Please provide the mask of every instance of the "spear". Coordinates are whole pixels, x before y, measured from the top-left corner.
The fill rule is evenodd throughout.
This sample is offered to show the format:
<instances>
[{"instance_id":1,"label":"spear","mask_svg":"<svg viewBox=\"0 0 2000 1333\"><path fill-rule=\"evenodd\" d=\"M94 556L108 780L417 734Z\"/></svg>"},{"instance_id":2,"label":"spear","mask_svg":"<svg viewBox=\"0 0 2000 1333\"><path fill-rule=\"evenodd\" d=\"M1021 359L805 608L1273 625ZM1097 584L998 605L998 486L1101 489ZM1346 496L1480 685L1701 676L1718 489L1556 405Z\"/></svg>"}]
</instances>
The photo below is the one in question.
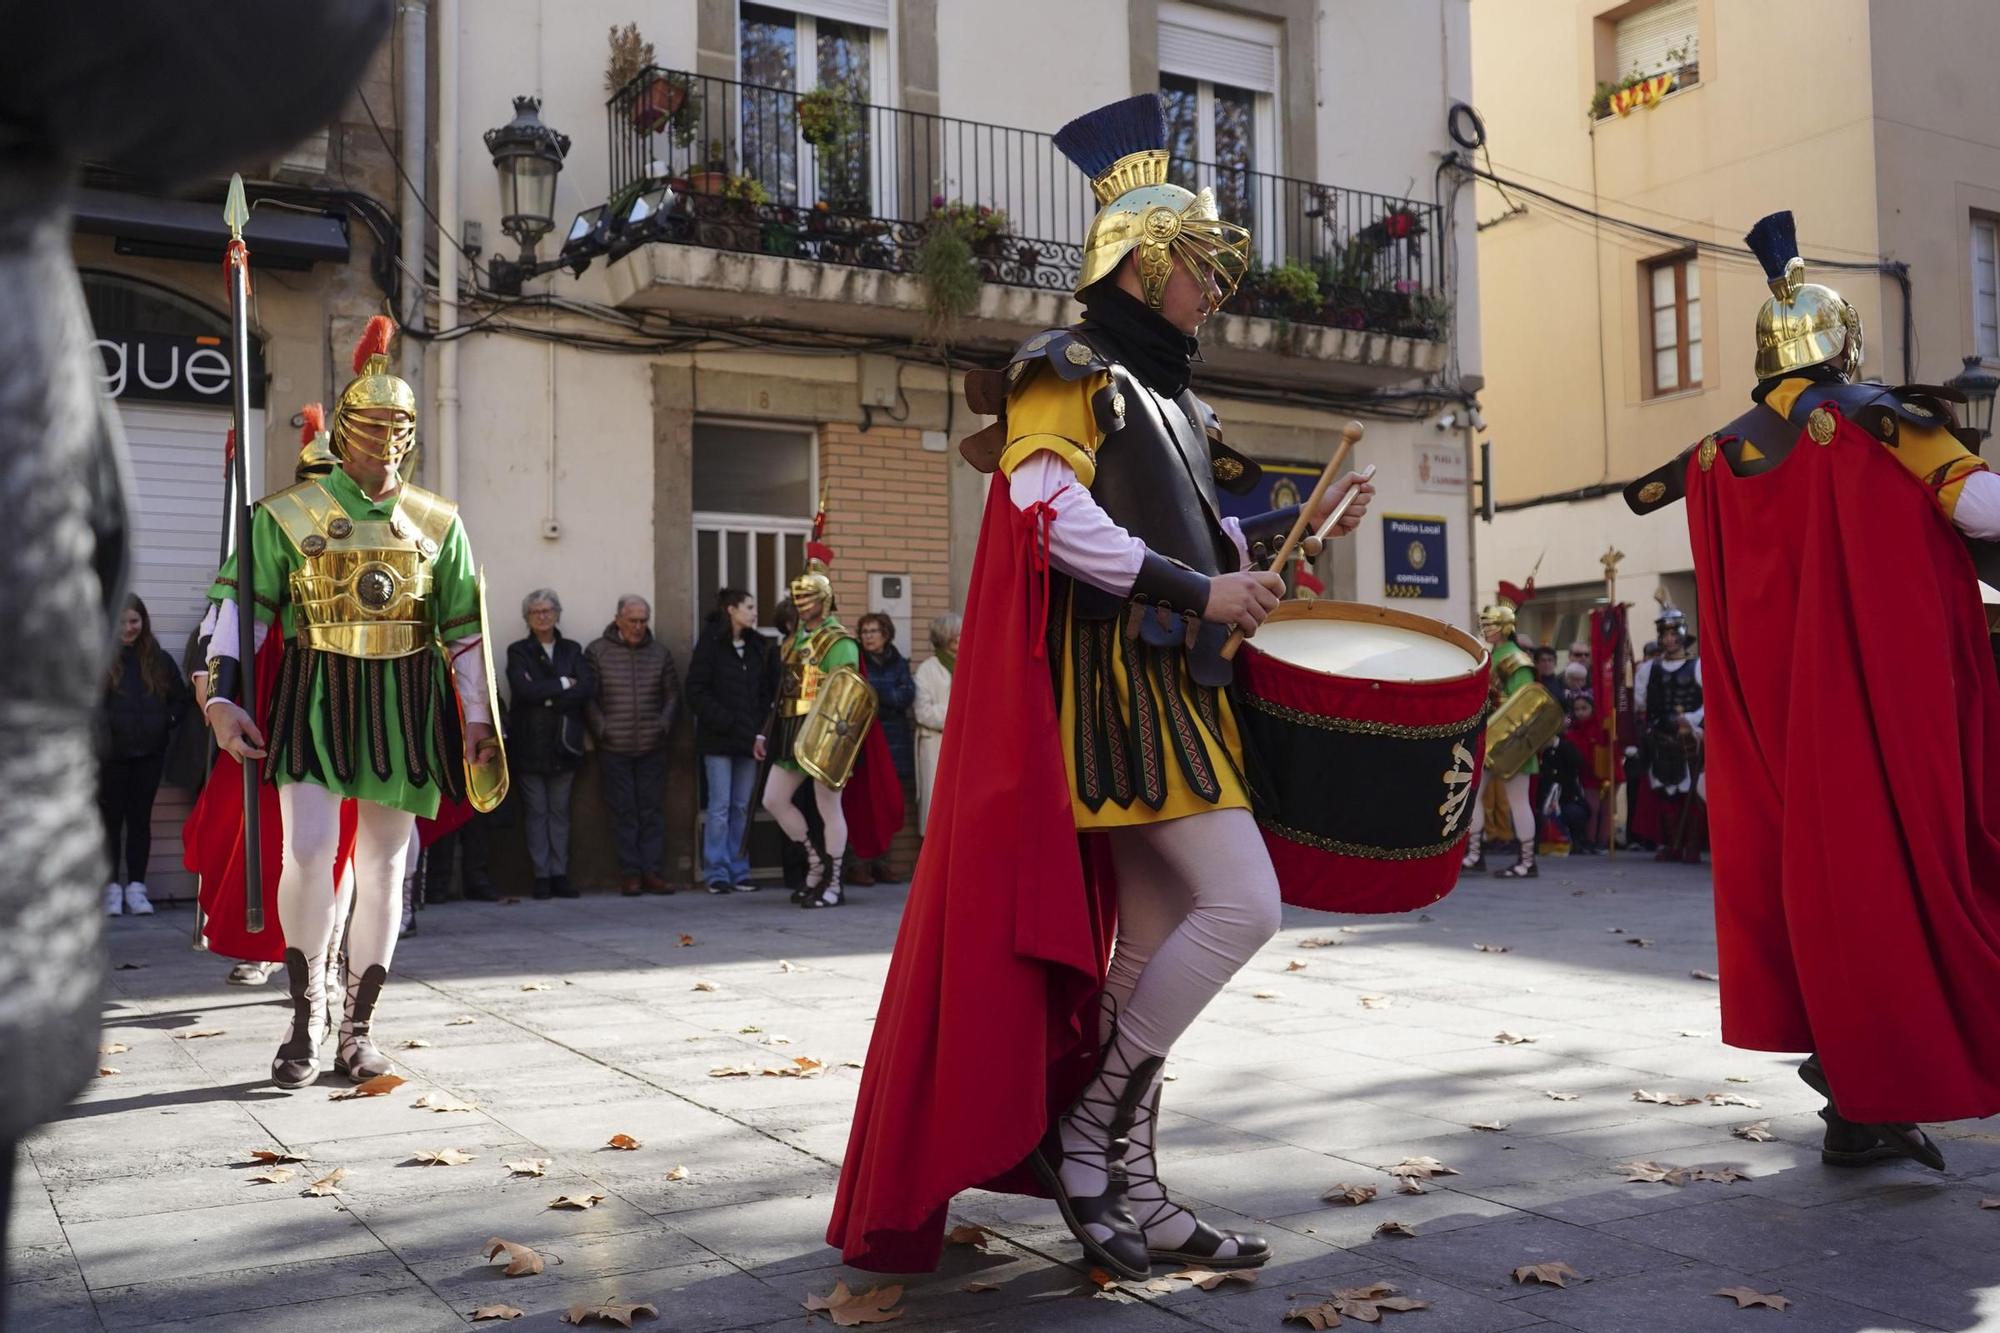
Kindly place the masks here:
<instances>
[{"instance_id":1,"label":"spear","mask_svg":"<svg viewBox=\"0 0 2000 1333\"><path fill-rule=\"evenodd\" d=\"M255 663L255 568L252 534L254 509L250 497L246 462L249 446L248 422L250 409L249 253L242 234L250 215L240 174L232 175L223 215L231 235L224 256L231 311L232 403L234 446L230 462L229 488L233 493L230 517L235 531L237 628L241 707L252 719L259 717ZM243 791L243 850L245 881L245 928L248 933L262 933L265 923L263 892L259 792L261 765L248 759L242 765Z\"/></svg>"}]
</instances>

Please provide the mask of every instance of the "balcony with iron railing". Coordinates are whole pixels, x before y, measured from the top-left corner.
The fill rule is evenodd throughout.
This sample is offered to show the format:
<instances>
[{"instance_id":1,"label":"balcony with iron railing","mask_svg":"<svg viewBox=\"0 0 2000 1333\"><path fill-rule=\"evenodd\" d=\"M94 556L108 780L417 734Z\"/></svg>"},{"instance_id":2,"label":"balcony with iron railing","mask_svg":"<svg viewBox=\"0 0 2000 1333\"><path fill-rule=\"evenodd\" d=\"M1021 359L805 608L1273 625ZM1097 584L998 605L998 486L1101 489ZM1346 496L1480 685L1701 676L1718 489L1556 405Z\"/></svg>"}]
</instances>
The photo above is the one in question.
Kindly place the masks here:
<instances>
[{"instance_id":1,"label":"balcony with iron railing","mask_svg":"<svg viewBox=\"0 0 2000 1333\"><path fill-rule=\"evenodd\" d=\"M932 308L935 289L951 280L930 240L944 227L956 230L966 247L947 247L964 269L959 281L1064 296L1074 288L1086 232L1097 207L1087 179L1057 151L1049 134L844 100L824 90L806 94L655 67L643 72L607 102L612 213L664 181L675 191L665 216L652 221L652 239L705 250L847 266L922 279ZM1213 188L1221 213L1251 232L1253 267L1223 312L1314 329L1434 343L1444 340L1450 315L1438 205L1211 163L1175 160L1171 178L1189 188ZM1405 350L1400 364L1425 368L1435 357Z\"/></svg>"}]
</instances>

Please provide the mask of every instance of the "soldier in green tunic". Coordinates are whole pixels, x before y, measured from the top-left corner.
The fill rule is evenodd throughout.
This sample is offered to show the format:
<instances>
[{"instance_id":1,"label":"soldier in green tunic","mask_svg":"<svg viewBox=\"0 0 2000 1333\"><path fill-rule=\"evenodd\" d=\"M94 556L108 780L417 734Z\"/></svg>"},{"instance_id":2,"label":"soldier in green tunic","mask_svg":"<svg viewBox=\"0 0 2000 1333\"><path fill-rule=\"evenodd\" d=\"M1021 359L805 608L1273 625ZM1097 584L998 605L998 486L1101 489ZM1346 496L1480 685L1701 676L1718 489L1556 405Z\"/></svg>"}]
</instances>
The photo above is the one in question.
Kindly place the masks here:
<instances>
[{"instance_id":1,"label":"soldier in green tunic","mask_svg":"<svg viewBox=\"0 0 2000 1333\"><path fill-rule=\"evenodd\" d=\"M276 901L294 1015L271 1068L278 1086L298 1088L317 1078L327 1001L326 948L335 920L334 872L342 801L355 800L354 893L336 1068L358 1082L389 1069L370 1033L396 940L404 862L414 819L435 816L441 800L470 794L476 807L490 808L505 791L505 762L493 724L490 656L485 645L482 585L455 504L402 480L398 471L415 443L416 402L411 386L388 371L393 322L378 315L356 349L354 381L343 391L333 414L332 445L339 467L264 498L255 509L249 565L260 639L276 623L284 645L277 685L254 722L238 704L242 670L234 655L237 558L225 563L210 594L221 603L211 644L209 716L218 746L244 760L265 760L265 778L277 785L285 838Z\"/></svg>"},{"instance_id":2,"label":"soldier in green tunic","mask_svg":"<svg viewBox=\"0 0 2000 1333\"><path fill-rule=\"evenodd\" d=\"M1516 640L1516 611L1533 596L1534 583L1532 575L1523 588L1502 581L1496 602L1480 611L1481 636L1491 647L1491 711L1498 709L1508 698L1536 682L1532 659ZM1519 850L1516 864L1495 873L1499 878L1537 878L1536 847L1538 829L1530 797L1533 776L1538 772L1538 761L1531 757L1516 773L1504 779L1503 788ZM1485 868L1483 799L1474 801L1467 851L1462 864L1467 871Z\"/></svg>"}]
</instances>

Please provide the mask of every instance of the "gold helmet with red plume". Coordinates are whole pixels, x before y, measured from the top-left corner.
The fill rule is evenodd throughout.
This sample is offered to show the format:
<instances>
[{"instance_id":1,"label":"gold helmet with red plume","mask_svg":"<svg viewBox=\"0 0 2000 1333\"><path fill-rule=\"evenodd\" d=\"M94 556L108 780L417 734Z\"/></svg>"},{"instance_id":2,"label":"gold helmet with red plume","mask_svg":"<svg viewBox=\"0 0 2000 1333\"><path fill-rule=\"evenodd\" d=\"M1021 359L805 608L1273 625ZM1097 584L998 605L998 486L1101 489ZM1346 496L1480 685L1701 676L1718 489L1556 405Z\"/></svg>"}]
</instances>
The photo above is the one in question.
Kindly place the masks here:
<instances>
[{"instance_id":1,"label":"gold helmet with red plume","mask_svg":"<svg viewBox=\"0 0 2000 1333\"><path fill-rule=\"evenodd\" d=\"M805 570L790 580L789 591L795 606L799 608L803 618L805 603L817 599L822 605L822 614L831 614L835 608L835 596L828 572L835 554L823 541L827 520L825 497L823 493L813 520L811 536L805 547L806 561Z\"/></svg>"},{"instance_id":2,"label":"gold helmet with red plume","mask_svg":"<svg viewBox=\"0 0 2000 1333\"><path fill-rule=\"evenodd\" d=\"M308 403L302 409L301 447L295 468L295 480L300 481L329 474L339 463L332 449L323 405L319 403Z\"/></svg>"},{"instance_id":3,"label":"gold helmet with red plume","mask_svg":"<svg viewBox=\"0 0 2000 1333\"><path fill-rule=\"evenodd\" d=\"M1499 582L1497 602L1482 609L1479 618L1481 629L1496 628L1506 635L1512 635L1516 629L1516 611L1534 596L1534 576L1531 574L1524 585L1518 586L1506 581Z\"/></svg>"},{"instance_id":4,"label":"gold helmet with red plume","mask_svg":"<svg viewBox=\"0 0 2000 1333\"><path fill-rule=\"evenodd\" d=\"M412 386L391 372L389 350L398 326L386 315L372 317L355 349L353 365L356 378L342 391L334 409L332 425L332 449L337 457L346 458L350 449L390 462L400 461L414 447L417 404Z\"/></svg>"}]
</instances>

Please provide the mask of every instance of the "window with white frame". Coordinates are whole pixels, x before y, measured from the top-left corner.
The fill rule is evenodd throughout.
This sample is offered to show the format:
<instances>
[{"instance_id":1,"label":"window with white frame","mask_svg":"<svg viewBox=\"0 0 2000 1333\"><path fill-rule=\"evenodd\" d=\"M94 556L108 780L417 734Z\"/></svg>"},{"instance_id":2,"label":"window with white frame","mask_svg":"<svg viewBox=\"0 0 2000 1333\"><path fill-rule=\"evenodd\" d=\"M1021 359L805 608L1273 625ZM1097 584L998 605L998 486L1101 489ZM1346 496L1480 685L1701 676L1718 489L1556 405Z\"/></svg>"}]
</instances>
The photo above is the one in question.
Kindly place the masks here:
<instances>
[{"instance_id":1,"label":"window with white frame","mask_svg":"<svg viewBox=\"0 0 2000 1333\"><path fill-rule=\"evenodd\" d=\"M1972 302L1975 353L1981 358L1989 360L2000 359L2000 280L1995 268L2000 261L2000 221L1991 216L1975 214L1971 220Z\"/></svg>"},{"instance_id":2,"label":"window with white frame","mask_svg":"<svg viewBox=\"0 0 2000 1333\"><path fill-rule=\"evenodd\" d=\"M858 214L879 213L892 153L877 141L887 129L863 111L857 126L831 143L811 144L800 131L798 96L825 88L845 100L879 106L889 103L889 0L790 0L781 6L744 2L739 5L739 66L742 83L740 146L743 173L760 182L775 201L791 204L825 202L835 211Z\"/></svg>"},{"instance_id":3,"label":"window with white frame","mask_svg":"<svg viewBox=\"0 0 2000 1333\"><path fill-rule=\"evenodd\" d=\"M1275 103L1279 88L1279 27L1272 23L1170 0L1163 0L1159 16L1159 61L1161 93L1166 106L1174 179L1193 188L1213 187L1221 216L1251 228L1260 210L1276 211L1270 183L1259 179L1277 171L1278 131Z\"/></svg>"},{"instance_id":4,"label":"window with white frame","mask_svg":"<svg viewBox=\"0 0 2000 1333\"><path fill-rule=\"evenodd\" d=\"M1704 378L1699 267L1695 253L1682 253L1646 263L1645 280L1648 297L1651 362L1651 395L1658 396L1701 387Z\"/></svg>"},{"instance_id":5,"label":"window with white frame","mask_svg":"<svg viewBox=\"0 0 2000 1333\"><path fill-rule=\"evenodd\" d=\"M752 592L767 618L786 595L789 578L803 571L815 497L815 445L810 429L704 420L694 423L692 466L696 633L719 588L741 588Z\"/></svg>"}]
</instances>

